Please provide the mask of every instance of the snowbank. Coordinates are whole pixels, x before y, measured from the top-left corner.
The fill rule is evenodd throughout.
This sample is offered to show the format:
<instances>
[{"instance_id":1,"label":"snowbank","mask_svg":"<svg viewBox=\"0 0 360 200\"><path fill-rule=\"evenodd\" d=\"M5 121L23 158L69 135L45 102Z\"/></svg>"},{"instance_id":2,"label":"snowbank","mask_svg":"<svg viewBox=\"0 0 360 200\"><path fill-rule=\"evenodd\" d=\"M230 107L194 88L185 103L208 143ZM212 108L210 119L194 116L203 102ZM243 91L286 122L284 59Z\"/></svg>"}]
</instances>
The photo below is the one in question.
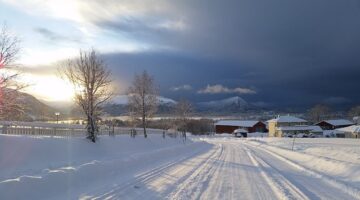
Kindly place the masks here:
<instances>
[{"instance_id":1,"label":"snowbank","mask_svg":"<svg viewBox=\"0 0 360 200\"><path fill-rule=\"evenodd\" d=\"M248 139L249 143L265 150L271 153L282 157L295 165L300 166L314 174L320 175L341 186L341 187L345 187L343 183L349 183L357 188L360 188L360 140L352 139L326 138L296 138L295 142L294 151L291 150L293 139L291 138L258 138L254 139Z\"/></svg>"},{"instance_id":2,"label":"snowbank","mask_svg":"<svg viewBox=\"0 0 360 200\"><path fill-rule=\"evenodd\" d=\"M210 144L200 142L195 143L189 140L185 143L179 138L172 138L166 137L164 140L160 134L149 134L147 140L140 135L134 139L127 136L120 136L112 137L106 136L100 137L99 141L94 144L83 138L39 137L0 135L0 199L47 199L55 197L59 199L80 198L84 190L87 191L91 188L99 188L105 182L107 183L121 179L122 180L133 177L137 173L146 170L152 166L170 162L174 160L185 159L191 155L204 152L211 148ZM60 193L65 196L59 196Z\"/></svg>"}]
</instances>

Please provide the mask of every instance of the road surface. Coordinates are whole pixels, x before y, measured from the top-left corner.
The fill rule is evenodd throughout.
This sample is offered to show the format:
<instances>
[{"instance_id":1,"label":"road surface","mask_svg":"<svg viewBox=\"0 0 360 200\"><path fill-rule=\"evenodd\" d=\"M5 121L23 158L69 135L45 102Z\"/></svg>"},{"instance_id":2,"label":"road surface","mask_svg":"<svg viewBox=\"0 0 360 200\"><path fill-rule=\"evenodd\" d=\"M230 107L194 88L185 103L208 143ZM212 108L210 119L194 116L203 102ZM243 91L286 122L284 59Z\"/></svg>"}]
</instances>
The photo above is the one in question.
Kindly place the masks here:
<instances>
[{"instance_id":1,"label":"road surface","mask_svg":"<svg viewBox=\"0 0 360 200\"><path fill-rule=\"evenodd\" d=\"M106 186L90 193L83 195L82 199L316 199L359 199L359 194L351 190L346 190L340 185L323 178L318 172L314 172L305 169L300 164L292 162L285 158L260 146L242 139L232 138L210 138L205 140L213 145L209 151L196 154L154 167L137 175L131 179L121 183Z\"/></svg>"}]
</instances>

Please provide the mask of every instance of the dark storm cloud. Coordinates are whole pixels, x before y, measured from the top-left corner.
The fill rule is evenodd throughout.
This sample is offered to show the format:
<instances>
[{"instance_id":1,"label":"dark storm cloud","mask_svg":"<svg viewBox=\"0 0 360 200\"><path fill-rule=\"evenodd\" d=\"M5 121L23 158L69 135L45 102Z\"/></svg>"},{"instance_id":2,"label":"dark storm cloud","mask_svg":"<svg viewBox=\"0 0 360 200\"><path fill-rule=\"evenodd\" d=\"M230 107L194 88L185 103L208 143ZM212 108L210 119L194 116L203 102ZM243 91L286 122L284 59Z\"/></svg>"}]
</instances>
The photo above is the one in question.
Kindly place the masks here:
<instances>
[{"instance_id":1,"label":"dark storm cloud","mask_svg":"<svg viewBox=\"0 0 360 200\"><path fill-rule=\"evenodd\" d=\"M267 0L236 0L216 1L200 0L196 1L188 0L167 2L161 1L156 5L149 5L149 11L142 13L138 16L125 16L108 19L99 18L91 21L96 26L147 44L153 47L154 51L135 54L111 54L105 56L114 70L122 79L130 80L134 73L146 69L154 74L165 96L178 98L184 95L196 101L227 97L232 94L219 94L215 96L204 94L198 94L194 92L209 85L220 84L228 88L255 88L256 94L245 96L247 100L267 105L297 107L308 107L335 97L340 97L348 100L336 104L355 104L360 103L360 93L356 92L360 83L360 5L359 0L305 0L301 1ZM195 90L176 93L169 91L169 88L187 84L192 86ZM157 47L168 47L173 51L169 52L157 51Z\"/></svg>"},{"instance_id":2,"label":"dark storm cloud","mask_svg":"<svg viewBox=\"0 0 360 200\"><path fill-rule=\"evenodd\" d=\"M339 106L352 104L360 102L360 95L356 92L359 82L358 76L360 73L360 68L351 68L352 70L343 70L343 68L334 68L328 71L316 70L301 72L301 70L297 71L298 74L288 71L272 73L237 62L209 59L205 57L161 52L147 52L149 53L129 54L112 54L104 55L104 58L112 70L115 77L121 81L129 83L135 74L145 70L149 71L154 76L157 83L160 87L161 95L176 99L187 98L195 102L226 98L239 94L222 93L216 94L203 94L195 92L210 85L222 84L230 88L244 87L249 88L255 88L256 94L246 95L241 96L249 102L261 102L261 106L307 108L317 103L327 103L333 106ZM178 85L191 85L194 90L186 90L174 92L168 88L180 86ZM122 88L127 88L127 84Z\"/></svg>"},{"instance_id":3,"label":"dark storm cloud","mask_svg":"<svg viewBox=\"0 0 360 200\"><path fill-rule=\"evenodd\" d=\"M172 14L167 13L151 13L151 16L139 18L130 18L108 21L97 21L95 25L118 32L126 33L135 38L156 44L165 44L189 52L195 52L207 55L229 57L252 62L263 60L262 66L267 62L273 65L282 65L286 63L311 62L316 62L316 60L336 54L345 54L343 50L349 47L357 48L359 40L360 15L358 1L323 0L313 1L283 1L249 0L207 1L203 0L197 1L184 1L173 2L170 8ZM156 28L155 24L168 20L173 21L182 18L186 26L184 30L169 34L168 30Z\"/></svg>"}]
</instances>

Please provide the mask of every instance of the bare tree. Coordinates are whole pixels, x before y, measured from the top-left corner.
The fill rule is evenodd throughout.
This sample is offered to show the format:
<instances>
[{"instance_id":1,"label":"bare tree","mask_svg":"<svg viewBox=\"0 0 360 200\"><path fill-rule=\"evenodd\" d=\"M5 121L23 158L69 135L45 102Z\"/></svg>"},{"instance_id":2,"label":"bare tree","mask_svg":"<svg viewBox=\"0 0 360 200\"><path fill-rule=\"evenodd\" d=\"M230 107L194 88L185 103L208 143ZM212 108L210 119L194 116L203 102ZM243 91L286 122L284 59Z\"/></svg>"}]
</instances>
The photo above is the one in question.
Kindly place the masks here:
<instances>
[{"instance_id":1,"label":"bare tree","mask_svg":"<svg viewBox=\"0 0 360 200\"><path fill-rule=\"evenodd\" d=\"M178 117L177 122L178 120L178 127L182 133L182 135L185 139L186 137L186 135L189 118L191 115L193 111L193 108L190 102L186 100L183 99L178 102L175 108L176 116Z\"/></svg>"},{"instance_id":2,"label":"bare tree","mask_svg":"<svg viewBox=\"0 0 360 200\"><path fill-rule=\"evenodd\" d=\"M20 51L20 40L15 36L11 34L6 25L3 25L3 26L0 31L0 67L8 67L12 66L17 58Z\"/></svg>"},{"instance_id":3,"label":"bare tree","mask_svg":"<svg viewBox=\"0 0 360 200\"><path fill-rule=\"evenodd\" d=\"M308 114L312 121L317 122L326 118L330 113L330 108L328 106L321 104L317 104L319 105L316 105L310 109Z\"/></svg>"},{"instance_id":4,"label":"bare tree","mask_svg":"<svg viewBox=\"0 0 360 200\"><path fill-rule=\"evenodd\" d=\"M157 96L158 92L157 88L155 86L153 77L149 75L146 71L142 71L144 72L140 74L136 74L133 81L133 85L128 89L128 105L130 112L132 112L135 117L141 118L141 122L143 129L145 139L147 136L147 130L146 132L147 122L148 118L150 118L155 114L157 110L158 102Z\"/></svg>"},{"instance_id":5,"label":"bare tree","mask_svg":"<svg viewBox=\"0 0 360 200\"><path fill-rule=\"evenodd\" d=\"M360 115L360 106L354 106L356 107L353 107L349 110L348 114L350 118L357 117L359 117Z\"/></svg>"},{"instance_id":6,"label":"bare tree","mask_svg":"<svg viewBox=\"0 0 360 200\"><path fill-rule=\"evenodd\" d=\"M88 138L94 143L99 130L98 126L98 122L100 115L102 111L102 106L112 97L110 72L105 64L99 57L95 50L92 50L88 52L80 51L78 58L69 60L59 69L60 75L68 80L73 84L75 91L75 101L77 105L81 108L83 113L86 117Z\"/></svg>"},{"instance_id":7,"label":"bare tree","mask_svg":"<svg viewBox=\"0 0 360 200\"><path fill-rule=\"evenodd\" d=\"M0 119L10 119L10 117L21 116L24 112L24 107L18 98L20 94L18 91L24 88L26 85L18 82L17 79L19 75L18 71L14 69L16 67L15 62L18 57L20 50L20 40L10 32L5 24L0 29Z\"/></svg>"}]
</instances>

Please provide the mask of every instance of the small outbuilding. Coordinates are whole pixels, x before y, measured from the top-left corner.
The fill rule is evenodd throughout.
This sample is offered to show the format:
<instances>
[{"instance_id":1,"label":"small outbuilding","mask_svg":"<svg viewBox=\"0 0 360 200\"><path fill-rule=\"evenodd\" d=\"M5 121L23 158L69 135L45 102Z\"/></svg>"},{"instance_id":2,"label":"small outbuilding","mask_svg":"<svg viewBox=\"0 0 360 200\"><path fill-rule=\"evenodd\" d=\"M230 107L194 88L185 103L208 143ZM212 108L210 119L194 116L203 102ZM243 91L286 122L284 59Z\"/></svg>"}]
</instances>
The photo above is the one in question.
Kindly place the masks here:
<instances>
[{"instance_id":1,"label":"small outbuilding","mask_svg":"<svg viewBox=\"0 0 360 200\"><path fill-rule=\"evenodd\" d=\"M253 120L222 120L215 123L215 127L216 133L220 134L223 133L235 133L233 132L237 129L241 129L245 130L249 133L258 132L266 132L266 124L262 123L264 122Z\"/></svg>"},{"instance_id":2,"label":"small outbuilding","mask_svg":"<svg viewBox=\"0 0 360 200\"><path fill-rule=\"evenodd\" d=\"M336 129L337 133L336 132L337 137L350 138L354 138L359 139L360 137L360 125L354 125L350 126L342 128Z\"/></svg>"},{"instance_id":3,"label":"small outbuilding","mask_svg":"<svg viewBox=\"0 0 360 200\"><path fill-rule=\"evenodd\" d=\"M233 135L234 133L235 137L247 137L248 131L244 129L241 128L239 129L234 130Z\"/></svg>"},{"instance_id":4,"label":"small outbuilding","mask_svg":"<svg viewBox=\"0 0 360 200\"><path fill-rule=\"evenodd\" d=\"M352 122L348 120L344 119L337 119L333 120L325 120L320 122L314 125L320 126L323 130L334 130L340 128L342 128L354 125L355 123Z\"/></svg>"}]
</instances>

